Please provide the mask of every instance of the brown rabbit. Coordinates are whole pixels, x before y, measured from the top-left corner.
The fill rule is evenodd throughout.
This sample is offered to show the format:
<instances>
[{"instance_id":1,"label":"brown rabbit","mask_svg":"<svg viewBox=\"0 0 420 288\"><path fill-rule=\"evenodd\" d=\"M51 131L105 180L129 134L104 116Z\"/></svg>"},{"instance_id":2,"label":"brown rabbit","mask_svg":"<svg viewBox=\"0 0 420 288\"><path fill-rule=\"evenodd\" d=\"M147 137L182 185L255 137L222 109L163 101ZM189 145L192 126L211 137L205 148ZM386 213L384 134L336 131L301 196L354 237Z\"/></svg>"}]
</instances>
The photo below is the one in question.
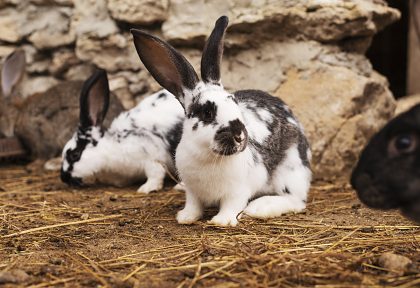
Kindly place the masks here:
<instances>
[{"instance_id":1,"label":"brown rabbit","mask_svg":"<svg viewBox=\"0 0 420 288\"><path fill-rule=\"evenodd\" d=\"M30 154L31 159L39 158L46 159L57 156L61 153L63 146L72 135L79 122L79 97L83 81L65 81L52 87L45 92L32 95L26 99L22 99L19 82L24 81L25 69L25 53L21 50L17 50L6 58L2 68L2 93L0 101L0 137L6 137L17 136L22 142ZM114 96L112 96L108 119L112 119L118 115L124 110L119 100ZM111 121L107 120L104 125L109 125Z\"/></svg>"}]
</instances>

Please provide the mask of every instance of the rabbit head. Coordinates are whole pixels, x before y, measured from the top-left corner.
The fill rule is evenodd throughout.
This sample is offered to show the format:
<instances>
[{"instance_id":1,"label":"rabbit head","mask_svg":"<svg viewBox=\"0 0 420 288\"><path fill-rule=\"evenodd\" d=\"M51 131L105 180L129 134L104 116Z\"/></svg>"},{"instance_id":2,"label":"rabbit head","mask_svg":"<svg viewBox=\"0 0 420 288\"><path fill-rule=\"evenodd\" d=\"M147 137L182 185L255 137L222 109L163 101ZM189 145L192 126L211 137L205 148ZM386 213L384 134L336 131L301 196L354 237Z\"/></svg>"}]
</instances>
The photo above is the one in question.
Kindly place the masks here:
<instances>
[{"instance_id":1,"label":"rabbit head","mask_svg":"<svg viewBox=\"0 0 420 288\"><path fill-rule=\"evenodd\" d=\"M201 61L201 82L191 64L178 52L174 48L164 41L143 31L131 29L136 49L141 60L159 84L175 95L183 107L186 117L184 124L184 131L191 131L192 140L203 150L226 156L239 153L247 147L248 135L244 122L243 116L234 95L225 90L221 82L220 64L223 53L223 41L229 18L223 16L218 19L212 32L204 48Z\"/></svg>"},{"instance_id":2,"label":"rabbit head","mask_svg":"<svg viewBox=\"0 0 420 288\"><path fill-rule=\"evenodd\" d=\"M392 120L380 131L372 138L361 154L360 158L351 176L351 183L362 202L369 206L374 208L385 209L400 208L404 214L420 223L420 104L407 111Z\"/></svg>"},{"instance_id":3,"label":"rabbit head","mask_svg":"<svg viewBox=\"0 0 420 288\"><path fill-rule=\"evenodd\" d=\"M80 111L79 126L77 131L64 147L62 154L63 161L61 171L61 178L63 182L72 185L79 186L90 179L93 175L93 172L97 170L95 167L101 159L97 159L95 151L97 145L99 141L104 135L104 131L102 125L108 110L109 102L109 89L107 75L104 70L98 70L84 83L82 89L80 97Z\"/></svg>"}]
</instances>

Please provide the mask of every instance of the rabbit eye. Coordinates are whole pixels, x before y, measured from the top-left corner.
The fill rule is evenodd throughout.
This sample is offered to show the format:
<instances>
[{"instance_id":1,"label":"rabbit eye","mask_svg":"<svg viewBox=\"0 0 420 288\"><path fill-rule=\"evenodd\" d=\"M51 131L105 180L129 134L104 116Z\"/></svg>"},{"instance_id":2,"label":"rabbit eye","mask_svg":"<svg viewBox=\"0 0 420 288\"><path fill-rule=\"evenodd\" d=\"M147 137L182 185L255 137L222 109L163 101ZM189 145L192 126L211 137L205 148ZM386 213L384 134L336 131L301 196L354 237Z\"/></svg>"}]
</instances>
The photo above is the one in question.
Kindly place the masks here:
<instances>
[{"instance_id":1,"label":"rabbit eye","mask_svg":"<svg viewBox=\"0 0 420 288\"><path fill-rule=\"evenodd\" d=\"M416 148L418 143L417 138L414 134L402 134L394 137L390 142L388 147L388 151L391 156L397 156L401 154L405 154L413 152Z\"/></svg>"},{"instance_id":2,"label":"rabbit eye","mask_svg":"<svg viewBox=\"0 0 420 288\"><path fill-rule=\"evenodd\" d=\"M213 120L214 116L214 115L213 111L209 109L205 109L203 112L203 118L206 122L211 121Z\"/></svg>"},{"instance_id":3,"label":"rabbit eye","mask_svg":"<svg viewBox=\"0 0 420 288\"><path fill-rule=\"evenodd\" d=\"M73 163L77 161L81 158L81 153L82 151L78 149L77 150L69 151L68 155L67 153L67 158L70 163Z\"/></svg>"}]
</instances>

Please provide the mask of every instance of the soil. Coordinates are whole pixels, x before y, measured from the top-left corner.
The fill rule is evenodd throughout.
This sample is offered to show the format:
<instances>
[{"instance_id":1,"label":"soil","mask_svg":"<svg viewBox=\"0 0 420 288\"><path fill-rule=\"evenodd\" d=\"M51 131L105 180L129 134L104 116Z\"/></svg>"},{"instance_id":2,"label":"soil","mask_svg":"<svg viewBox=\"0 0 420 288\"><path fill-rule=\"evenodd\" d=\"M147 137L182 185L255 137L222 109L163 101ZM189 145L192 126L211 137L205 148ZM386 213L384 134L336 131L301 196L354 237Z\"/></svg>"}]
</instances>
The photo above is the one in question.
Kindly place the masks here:
<instances>
[{"instance_id":1,"label":"soil","mask_svg":"<svg viewBox=\"0 0 420 288\"><path fill-rule=\"evenodd\" d=\"M264 220L243 218L236 228L215 227L206 222L216 213L216 209L206 210L205 219L193 225L179 225L175 220L176 212L182 208L184 203L184 193L169 189L147 195L136 193L138 187L117 188L100 186L81 189L70 188L61 183L57 172L45 172L38 168L21 166L1 166L0 172L0 281L7 287L27 286L38 287L297 287L364 287L381 286L404 287L420 287L420 227L404 218L396 211L382 211L372 210L363 206L347 183L314 183L310 193L307 210L303 213L285 215L279 218ZM378 260L384 252L391 252L408 258L413 262L400 274L380 266Z\"/></svg>"}]
</instances>

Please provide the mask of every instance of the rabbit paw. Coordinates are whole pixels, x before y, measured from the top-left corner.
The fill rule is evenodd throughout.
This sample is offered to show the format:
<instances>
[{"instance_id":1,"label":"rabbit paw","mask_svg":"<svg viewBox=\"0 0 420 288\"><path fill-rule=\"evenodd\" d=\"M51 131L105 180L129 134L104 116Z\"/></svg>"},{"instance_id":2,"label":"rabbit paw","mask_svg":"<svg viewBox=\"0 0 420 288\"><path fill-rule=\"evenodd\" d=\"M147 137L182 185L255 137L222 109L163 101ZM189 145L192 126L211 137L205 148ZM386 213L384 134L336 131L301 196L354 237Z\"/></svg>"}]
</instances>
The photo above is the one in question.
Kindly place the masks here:
<instances>
[{"instance_id":1,"label":"rabbit paw","mask_svg":"<svg viewBox=\"0 0 420 288\"><path fill-rule=\"evenodd\" d=\"M152 181L146 181L137 191L137 192L147 194L153 191L158 191L162 189L163 187L163 183L159 183Z\"/></svg>"},{"instance_id":2,"label":"rabbit paw","mask_svg":"<svg viewBox=\"0 0 420 288\"><path fill-rule=\"evenodd\" d=\"M214 216L209 222L211 224L219 226L230 226L235 227L238 223L238 221L236 215L228 215L218 214Z\"/></svg>"},{"instance_id":3,"label":"rabbit paw","mask_svg":"<svg viewBox=\"0 0 420 288\"><path fill-rule=\"evenodd\" d=\"M193 209L186 209L184 208L178 212L176 218L178 223L181 224L191 224L195 222L201 218L202 214L201 212L192 210Z\"/></svg>"}]
</instances>

